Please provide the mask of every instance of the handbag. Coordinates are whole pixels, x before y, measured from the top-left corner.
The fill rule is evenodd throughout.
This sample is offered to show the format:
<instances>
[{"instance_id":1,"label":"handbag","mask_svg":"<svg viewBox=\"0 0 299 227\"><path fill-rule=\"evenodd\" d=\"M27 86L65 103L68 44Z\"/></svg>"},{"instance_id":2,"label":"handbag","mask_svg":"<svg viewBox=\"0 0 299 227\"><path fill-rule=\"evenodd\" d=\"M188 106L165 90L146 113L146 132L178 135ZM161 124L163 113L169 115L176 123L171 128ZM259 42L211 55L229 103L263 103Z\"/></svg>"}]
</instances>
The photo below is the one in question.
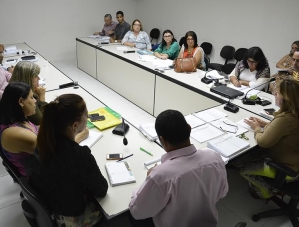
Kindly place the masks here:
<instances>
[{"instance_id":1,"label":"handbag","mask_svg":"<svg viewBox=\"0 0 299 227\"><path fill-rule=\"evenodd\" d=\"M174 64L174 71L178 73L184 73L182 72L188 73L195 72L197 71L196 64L196 60L193 56L192 58L176 58Z\"/></svg>"}]
</instances>

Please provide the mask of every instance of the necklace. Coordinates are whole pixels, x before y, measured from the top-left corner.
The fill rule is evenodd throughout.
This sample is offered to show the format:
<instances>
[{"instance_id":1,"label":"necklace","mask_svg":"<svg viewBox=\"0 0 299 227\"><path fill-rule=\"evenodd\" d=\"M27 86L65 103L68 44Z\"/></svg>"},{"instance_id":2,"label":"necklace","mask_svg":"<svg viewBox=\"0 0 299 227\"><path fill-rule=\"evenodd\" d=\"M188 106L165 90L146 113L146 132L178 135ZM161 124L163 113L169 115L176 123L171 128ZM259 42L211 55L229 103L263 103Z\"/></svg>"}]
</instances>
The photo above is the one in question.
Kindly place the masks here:
<instances>
[{"instance_id":1,"label":"necklace","mask_svg":"<svg viewBox=\"0 0 299 227\"><path fill-rule=\"evenodd\" d=\"M188 53L192 53L192 52L194 48L188 48Z\"/></svg>"}]
</instances>

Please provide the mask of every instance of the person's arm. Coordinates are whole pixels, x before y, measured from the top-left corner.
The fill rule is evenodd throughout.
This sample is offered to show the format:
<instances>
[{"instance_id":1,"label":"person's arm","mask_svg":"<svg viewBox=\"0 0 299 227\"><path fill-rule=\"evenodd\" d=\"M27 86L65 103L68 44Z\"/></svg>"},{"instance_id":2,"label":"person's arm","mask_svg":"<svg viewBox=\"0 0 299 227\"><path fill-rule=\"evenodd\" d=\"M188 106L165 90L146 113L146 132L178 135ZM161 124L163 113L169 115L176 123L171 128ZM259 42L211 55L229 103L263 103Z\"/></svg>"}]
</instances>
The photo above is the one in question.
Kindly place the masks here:
<instances>
[{"instance_id":1,"label":"person's arm","mask_svg":"<svg viewBox=\"0 0 299 227\"><path fill-rule=\"evenodd\" d=\"M89 132L88 128L85 128L82 132L78 133L75 137L75 142L79 143L78 144L84 140L89 136Z\"/></svg>"},{"instance_id":2,"label":"person's arm","mask_svg":"<svg viewBox=\"0 0 299 227\"><path fill-rule=\"evenodd\" d=\"M193 57L196 59L196 66L198 66L202 59L202 57L203 57L201 52L199 48L201 47L197 47L196 53L195 53Z\"/></svg>"},{"instance_id":3,"label":"person's arm","mask_svg":"<svg viewBox=\"0 0 299 227\"><path fill-rule=\"evenodd\" d=\"M262 85L261 84L268 82L266 81L269 81L269 78L259 78L255 81L240 81L242 85L249 86L251 88L253 88L257 90L261 90L268 84ZM260 84L262 86L259 86ZM258 86L260 87L257 87Z\"/></svg>"},{"instance_id":4,"label":"person's arm","mask_svg":"<svg viewBox=\"0 0 299 227\"><path fill-rule=\"evenodd\" d=\"M285 56L277 62L276 67L282 69L289 69L283 65L283 64L289 56L290 55L287 55Z\"/></svg>"},{"instance_id":5,"label":"person's arm","mask_svg":"<svg viewBox=\"0 0 299 227\"><path fill-rule=\"evenodd\" d=\"M148 34L145 32L144 31L145 35L145 39L146 47L148 50L152 50L152 48L150 40Z\"/></svg>"},{"instance_id":6,"label":"person's arm","mask_svg":"<svg viewBox=\"0 0 299 227\"><path fill-rule=\"evenodd\" d=\"M183 58L184 46L182 46L179 53L177 58Z\"/></svg>"},{"instance_id":7,"label":"person's arm","mask_svg":"<svg viewBox=\"0 0 299 227\"><path fill-rule=\"evenodd\" d=\"M160 44L158 48L155 50L154 55L159 58L162 58L161 51L162 53L162 44Z\"/></svg>"},{"instance_id":8,"label":"person's arm","mask_svg":"<svg viewBox=\"0 0 299 227\"><path fill-rule=\"evenodd\" d=\"M14 153L24 152L33 154L36 148L36 142L37 138L36 134L29 130L24 128L18 127L12 127L5 129L2 133L1 143L3 148L8 151Z\"/></svg>"},{"instance_id":9,"label":"person's arm","mask_svg":"<svg viewBox=\"0 0 299 227\"><path fill-rule=\"evenodd\" d=\"M129 36L131 32L132 31L128 31L125 35L121 42L122 44L126 46L133 47L135 46L135 43L132 43L127 40L129 40Z\"/></svg>"},{"instance_id":10,"label":"person's arm","mask_svg":"<svg viewBox=\"0 0 299 227\"><path fill-rule=\"evenodd\" d=\"M116 36L115 35L111 37L109 41L111 42L109 43L114 43L116 39Z\"/></svg>"},{"instance_id":11,"label":"person's arm","mask_svg":"<svg viewBox=\"0 0 299 227\"><path fill-rule=\"evenodd\" d=\"M167 54L169 59L174 59L178 56L177 55L179 48L180 48L178 43L176 42L175 42L171 44L169 49L167 50L166 54Z\"/></svg>"}]
</instances>

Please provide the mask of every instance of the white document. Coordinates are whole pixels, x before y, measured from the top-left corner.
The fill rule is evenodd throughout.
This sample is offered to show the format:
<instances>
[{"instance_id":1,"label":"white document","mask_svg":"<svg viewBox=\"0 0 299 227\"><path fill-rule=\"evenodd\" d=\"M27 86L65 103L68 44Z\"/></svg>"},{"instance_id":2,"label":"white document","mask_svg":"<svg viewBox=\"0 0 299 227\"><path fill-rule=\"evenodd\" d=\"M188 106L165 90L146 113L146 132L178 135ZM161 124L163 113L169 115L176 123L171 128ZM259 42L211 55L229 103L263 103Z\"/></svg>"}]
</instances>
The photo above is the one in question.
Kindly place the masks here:
<instances>
[{"instance_id":1,"label":"white document","mask_svg":"<svg viewBox=\"0 0 299 227\"><path fill-rule=\"evenodd\" d=\"M116 49L121 51L125 51L129 49L128 48L124 46L117 46Z\"/></svg>"},{"instance_id":2,"label":"white document","mask_svg":"<svg viewBox=\"0 0 299 227\"><path fill-rule=\"evenodd\" d=\"M216 120L226 117L227 117L227 114L218 110L214 108L206 110L193 114L193 115L201 119L206 122L210 122Z\"/></svg>"},{"instance_id":3,"label":"white document","mask_svg":"<svg viewBox=\"0 0 299 227\"><path fill-rule=\"evenodd\" d=\"M173 60L167 59L166 60L158 59L156 59L158 58L154 59L153 64L154 68L161 69L169 69L169 66L173 65Z\"/></svg>"},{"instance_id":4,"label":"white document","mask_svg":"<svg viewBox=\"0 0 299 227\"><path fill-rule=\"evenodd\" d=\"M205 122L199 118L195 117L195 116L191 114L186 116L185 117L185 118L187 122L190 126L192 128L199 127L197 126L204 125L205 123L207 122Z\"/></svg>"},{"instance_id":5,"label":"white document","mask_svg":"<svg viewBox=\"0 0 299 227\"><path fill-rule=\"evenodd\" d=\"M157 164L157 165L161 164L161 158L157 158L157 159L152 160L144 163L145 168L148 169L152 168L153 167Z\"/></svg>"},{"instance_id":6,"label":"white document","mask_svg":"<svg viewBox=\"0 0 299 227\"><path fill-rule=\"evenodd\" d=\"M225 135L221 137L211 141L208 141L207 146L209 148L214 150L218 152L224 156L228 158L228 157L245 149L251 146L250 145L250 144L242 139L239 138L232 135Z\"/></svg>"},{"instance_id":7,"label":"white document","mask_svg":"<svg viewBox=\"0 0 299 227\"><path fill-rule=\"evenodd\" d=\"M240 135L246 132L248 132L248 129L246 129L240 126L236 123L233 122L227 118L225 118L211 122L211 124L220 129L224 131L229 134L236 136Z\"/></svg>"},{"instance_id":8,"label":"white document","mask_svg":"<svg viewBox=\"0 0 299 227\"><path fill-rule=\"evenodd\" d=\"M244 122L244 119L250 120L248 119L250 118L245 118L241 120L237 122L236 123L240 126L248 130L249 131L253 131L253 129L251 129L251 127L247 124Z\"/></svg>"},{"instance_id":9,"label":"white document","mask_svg":"<svg viewBox=\"0 0 299 227\"><path fill-rule=\"evenodd\" d=\"M87 36L90 38L99 38L99 35L89 35L91 36Z\"/></svg>"},{"instance_id":10,"label":"white document","mask_svg":"<svg viewBox=\"0 0 299 227\"><path fill-rule=\"evenodd\" d=\"M146 124L141 124L139 127L140 130L145 137L151 141L154 141L158 139L158 138L155 128L155 123L148 123Z\"/></svg>"},{"instance_id":11,"label":"white document","mask_svg":"<svg viewBox=\"0 0 299 227\"><path fill-rule=\"evenodd\" d=\"M89 147L90 148L99 140L103 137L103 133L95 131L89 130L89 136L84 140L79 143L80 146L85 146L85 145Z\"/></svg>"},{"instance_id":12,"label":"white document","mask_svg":"<svg viewBox=\"0 0 299 227\"><path fill-rule=\"evenodd\" d=\"M124 184L132 183L136 182L135 178L129 166L128 162L124 161L122 162L110 162L105 164L105 167L112 187Z\"/></svg>"},{"instance_id":13,"label":"white document","mask_svg":"<svg viewBox=\"0 0 299 227\"><path fill-rule=\"evenodd\" d=\"M151 55L139 55L139 59L137 60L141 61L148 62L152 62L157 58L155 56Z\"/></svg>"},{"instance_id":14,"label":"white document","mask_svg":"<svg viewBox=\"0 0 299 227\"><path fill-rule=\"evenodd\" d=\"M201 143L212 139L224 134L225 133L221 130L209 124L204 124L206 125L200 126L191 130L191 137L197 141Z\"/></svg>"},{"instance_id":15,"label":"white document","mask_svg":"<svg viewBox=\"0 0 299 227\"><path fill-rule=\"evenodd\" d=\"M206 75L206 77L214 79L222 79L225 77L221 75L220 75L217 70L213 70L209 71Z\"/></svg>"}]
</instances>

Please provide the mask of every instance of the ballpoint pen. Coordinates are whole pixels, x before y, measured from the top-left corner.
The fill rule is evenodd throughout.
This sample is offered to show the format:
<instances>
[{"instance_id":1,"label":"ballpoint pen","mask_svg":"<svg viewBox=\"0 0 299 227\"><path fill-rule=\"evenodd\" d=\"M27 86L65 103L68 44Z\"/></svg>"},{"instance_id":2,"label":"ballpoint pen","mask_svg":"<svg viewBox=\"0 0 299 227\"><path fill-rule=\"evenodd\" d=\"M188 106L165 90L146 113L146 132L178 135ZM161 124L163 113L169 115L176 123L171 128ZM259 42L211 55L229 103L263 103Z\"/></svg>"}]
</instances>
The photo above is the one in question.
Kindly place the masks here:
<instances>
[{"instance_id":1,"label":"ballpoint pen","mask_svg":"<svg viewBox=\"0 0 299 227\"><path fill-rule=\"evenodd\" d=\"M117 160L117 162L119 162L123 160L132 156L134 155L132 154L130 155L129 155L121 159Z\"/></svg>"},{"instance_id":2,"label":"ballpoint pen","mask_svg":"<svg viewBox=\"0 0 299 227\"><path fill-rule=\"evenodd\" d=\"M147 151L141 147L140 146L140 150L152 156L153 156L153 154Z\"/></svg>"}]
</instances>

